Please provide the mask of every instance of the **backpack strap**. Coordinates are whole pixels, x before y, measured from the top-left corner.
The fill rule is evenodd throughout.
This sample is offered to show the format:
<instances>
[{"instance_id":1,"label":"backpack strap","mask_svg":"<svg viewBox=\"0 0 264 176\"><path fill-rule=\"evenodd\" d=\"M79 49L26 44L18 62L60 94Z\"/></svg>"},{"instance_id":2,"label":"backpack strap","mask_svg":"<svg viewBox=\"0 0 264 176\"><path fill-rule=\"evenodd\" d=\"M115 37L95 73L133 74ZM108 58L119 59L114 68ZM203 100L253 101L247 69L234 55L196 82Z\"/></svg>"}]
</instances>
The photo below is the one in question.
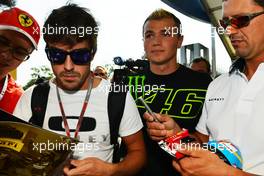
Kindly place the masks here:
<instances>
[{"instance_id":1,"label":"backpack strap","mask_svg":"<svg viewBox=\"0 0 264 176\"><path fill-rule=\"evenodd\" d=\"M32 116L29 121L31 123L40 127L42 127L44 122L44 119L46 111L47 104L50 87L48 81L44 81L40 83L39 83L34 87L31 98L31 106Z\"/></svg>"},{"instance_id":2,"label":"backpack strap","mask_svg":"<svg viewBox=\"0 0 264 176\"><path fill-rule=\"evenodd\" d=\"M119 132L119 128L124 111L127 92L128 91L115 92L113 86L112 84L111 88L112 87L111 91L109 92L108 99L108 113L110 129L110 142L113 146L114 144L113 161L111 162L115 163L119 162L121 157L119 152L120 146L119 141L118 143ZM126 89L122 89L120 90L124 90Z\"/></svg>"}]
</instances>

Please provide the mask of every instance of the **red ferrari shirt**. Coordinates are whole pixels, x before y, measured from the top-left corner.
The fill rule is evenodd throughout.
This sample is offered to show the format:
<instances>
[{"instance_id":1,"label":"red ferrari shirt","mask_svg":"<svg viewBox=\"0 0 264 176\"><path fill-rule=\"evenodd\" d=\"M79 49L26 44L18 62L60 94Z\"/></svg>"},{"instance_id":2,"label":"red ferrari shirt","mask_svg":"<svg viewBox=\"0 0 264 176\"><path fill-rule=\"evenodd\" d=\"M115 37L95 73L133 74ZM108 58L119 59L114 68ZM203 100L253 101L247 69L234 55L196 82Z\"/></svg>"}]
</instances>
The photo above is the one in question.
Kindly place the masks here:
<instances>
[{"instance_id":1,"label":"red ferrari shirt","mask_svg":"<svg viewBox=\"0 0 264 176\"><path fill-rule=\"evenodd\" d=\"M4 81L1 85L0 83L0 89L2 96L1 95L0 105L0 109L1 109L12 114L19 99L23 92L23 91L22 87L18 86L14 80L11 76L12 75L8 75L7 84L7 86L4 86Z\"/></svg>"}]
</instances>

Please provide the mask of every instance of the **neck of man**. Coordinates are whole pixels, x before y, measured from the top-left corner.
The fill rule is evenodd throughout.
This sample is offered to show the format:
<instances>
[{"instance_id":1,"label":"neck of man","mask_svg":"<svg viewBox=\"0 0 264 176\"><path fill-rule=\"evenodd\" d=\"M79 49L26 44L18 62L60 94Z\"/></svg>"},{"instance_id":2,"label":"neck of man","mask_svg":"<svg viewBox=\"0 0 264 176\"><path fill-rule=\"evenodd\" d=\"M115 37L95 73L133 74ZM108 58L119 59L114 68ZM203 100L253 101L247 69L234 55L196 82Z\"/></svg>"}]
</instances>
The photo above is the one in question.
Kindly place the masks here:
<instances>
[{"instance_id":1,"label":"neck of man","mask_svg":"<svg viewBox=\"0 0 264 176\"><path fill-rule=\"evenodd\" d=\"M180 65L175 61L177 60L171 60L171 62L163 63L165 64L150 63L150 68L151 72L157 75L168 75L174 72L178 69Z\"/></svg>"},{"instance_id":2,"label":"neck of man","mask_svg":"<svg viewBox=\"0 0 264 176\"><path fill-rule=\"evenodd\" d=\"M248 80L250 80L252 78L256 71L259 65L263 62L264 62L264 53L263 56L257 57L253 59L245 59L246 63L245 72L245 74Z\"/></svg>"}]
</instances>

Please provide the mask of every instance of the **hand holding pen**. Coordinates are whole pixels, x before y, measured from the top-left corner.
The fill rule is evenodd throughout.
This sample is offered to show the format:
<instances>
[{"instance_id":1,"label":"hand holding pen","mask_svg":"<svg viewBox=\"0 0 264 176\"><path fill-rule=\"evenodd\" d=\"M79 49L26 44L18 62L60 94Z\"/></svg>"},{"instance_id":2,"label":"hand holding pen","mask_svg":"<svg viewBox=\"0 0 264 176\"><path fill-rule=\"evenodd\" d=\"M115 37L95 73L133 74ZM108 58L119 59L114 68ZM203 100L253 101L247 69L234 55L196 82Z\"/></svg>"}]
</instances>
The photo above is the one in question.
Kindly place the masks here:
<instances>
[{"instance_id":1,"label":"hand holding pen","mask_svg":"<svg viewBox=\"0 0 264 176\"><path fill-rule=\"evenodd\" d=\"M170 116L166 114L162 114L154 113L143 99L141 96L140 98L138 98L146 108L146 110L149 112L144 113L143 117L146 120L147 128L148 133L152 140L159 141L171 136L177 133L182 130L178 125Z\"/></svg>"}]
</instances>

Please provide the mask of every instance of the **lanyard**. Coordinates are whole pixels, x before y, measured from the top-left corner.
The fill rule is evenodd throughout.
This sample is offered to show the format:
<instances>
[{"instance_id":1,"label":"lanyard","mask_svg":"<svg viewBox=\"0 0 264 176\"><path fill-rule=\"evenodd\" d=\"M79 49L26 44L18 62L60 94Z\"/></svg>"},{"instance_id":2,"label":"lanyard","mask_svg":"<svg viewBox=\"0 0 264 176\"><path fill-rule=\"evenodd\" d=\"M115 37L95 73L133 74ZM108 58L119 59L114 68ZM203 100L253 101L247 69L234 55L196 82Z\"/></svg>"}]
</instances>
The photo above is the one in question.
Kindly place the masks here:
<instances>
[{"instance_id":1,"label":"lanyard","mask_svg":"<svg viewBox=\"0 0 264 176\"><path fill-rule=\"evenodd\" d=\"M78 136L79 131L82 123L84 114L86 110L90 96L93 85L93 77L91 76L89 76L88 81L89 83L85 99L83 103L82 109L80 114L76 128L75 135L74 133L74 138L77 138ZM67 120L63 106L59 92L58 86L56 84L56 90L57 96L59 103L61 113L63 120L66 133L67 136L70 137L70 131Z\"/></svg>"},{"instance_id":2,"label":"lanyard","mask_svg":"<svg viewBox=\"0 0 264 176\"><path fill-rule=\"evenodd\" d=\"M2 90L0 94L0 102L4 96L5 93L7 89L8 81L8 76L5 76L5 78Z\"/></svg>"}]
</instances>

